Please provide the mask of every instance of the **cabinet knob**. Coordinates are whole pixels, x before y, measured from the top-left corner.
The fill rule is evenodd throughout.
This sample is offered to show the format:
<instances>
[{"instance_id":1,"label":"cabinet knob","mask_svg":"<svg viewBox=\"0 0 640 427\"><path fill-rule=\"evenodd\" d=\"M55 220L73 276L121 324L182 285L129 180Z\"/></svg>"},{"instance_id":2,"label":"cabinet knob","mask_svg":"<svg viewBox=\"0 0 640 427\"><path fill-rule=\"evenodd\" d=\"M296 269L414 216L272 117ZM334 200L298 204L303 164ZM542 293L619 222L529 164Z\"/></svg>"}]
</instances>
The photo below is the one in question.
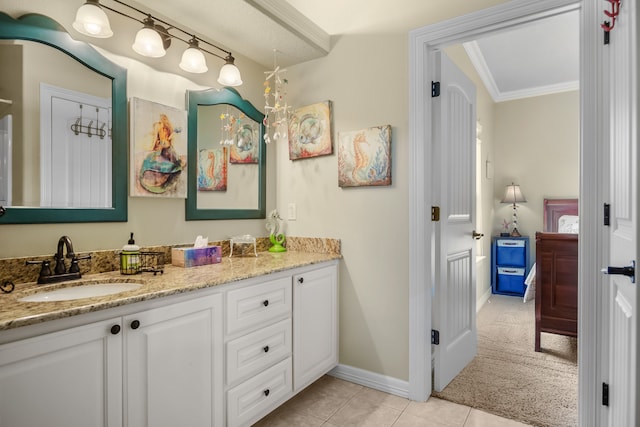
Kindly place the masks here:
<instances>
[{"instance_id":1,"label":"cabinet knob","mask_svg":"<svg viewBox=\"0 0 640 427\"><path fill-rule=\"evenodd\" d=\"M138 320L133 320L130 325L131 329L138 329L140 326L140 321Z\"/></svg>"},{"instance_id":2,"label":"cabinet knob","mask_svg":"<svg viewBox=\"0 0 640 427\"><path fill-rule=\"evenodd\" d=\"M270 349L269 346L264 346L266 347L263 347L264 352L267 353L269 350Z\"/></svg>"},{"instance_id":3,"label":"cabinet knob","mask_svg":"<svg viewBox=\"0 0 640 427\"><path fill-rule=\"evenodd\" d=\"M263 304L265 307L269 305L269 300L265 300L264 299Z\"/></svg>"},{"instance_id":4,"label":"cabinet knob","mask_svg":"<svg viewBox=\"0 0 640 427\"><path fill-rule=\"evenodd\" d=\"M265 396L268 396L270 394L270 390L269 389L265 389L263 392Z\"/></svg>"},{"instance_id":5,"label":"cabinet knob","mask_svg":"<svg viewBox=\"0 0 640 427\"><path fill-rule=\"evenodd\" d=\"M113 325L110 330L111 334L116 335L119 333L121 329L120 325L116 324L117 325Z\"/></svg>"},{"instance_id":6,"label":"cabinet knob","mask_svg":"<svg viewBox=\"0 0 640 427\"><path fill-rule=\"evenodd\" d=\"M304 281L304 278L303 277L299 277L301 278L298 278L298 281L301 285Z\"/></svg>"}]
</instances>

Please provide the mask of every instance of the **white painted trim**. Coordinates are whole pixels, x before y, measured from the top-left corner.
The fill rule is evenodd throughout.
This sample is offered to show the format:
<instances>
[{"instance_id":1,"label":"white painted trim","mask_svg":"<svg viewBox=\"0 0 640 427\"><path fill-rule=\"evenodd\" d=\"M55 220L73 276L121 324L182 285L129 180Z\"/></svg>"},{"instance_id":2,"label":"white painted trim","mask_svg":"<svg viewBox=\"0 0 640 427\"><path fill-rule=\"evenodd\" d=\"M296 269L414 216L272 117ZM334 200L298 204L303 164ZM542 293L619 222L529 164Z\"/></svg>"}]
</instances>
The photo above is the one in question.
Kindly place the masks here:
<instances>
[{"instance_id":1,"label":"white painted trim","mask_svg":"<svg viewBox=\"0 0 640 427\"><path fill-rule=\"evenodd\" d=\"M606 119L606 106L602 105L601 32L599 22L602 18L602 8L595 2L582 2L578 0L515 0L507 3L415 30L409 33L409 191L410 256L409 261L410 298L409 311L409 395L412 400L426 400L431 393L431 350L428 332L431 328L431 289L433 270L431 266L431 224L423 219L430 217L432 177L423 172L429 167L429 154L432 148L430 86L433 71L430 67L430 55L432 51L454 43L463 43L483 34L573 10L581 9L581 50L581 179L580 203L581 221L580 256L579 321L579 425L584 426L605 425L598 421L603 411L597 403L598 387L602 380L602 366L597 363L603 347L601 332L597 323L602 321L600 308L597 303L599 294L598 285L602 279L592 269L601 263L602 227L597 227L597 219L605 192L606 181L603 168L603 147L598 147L597 140L607 140L602 124Z\"/></svg>"},{"instance_id":2,"label":"white painted trim","mask_svg":"<svg viewBox=\"0 0 640 427\"><path fill-rule=\"evenodd\" d=\"M579 81L564 82L550 85L533 87L514 91L500 91L486 62L477 42L473 41L462 44L480 77L492 98L495 102L501 102L556 93L579 90Z\"/></svg>"},{"instance_id":3,"label":"white painted trim","mask_svg":"<svg viewBox=\"0 0 640 427\"><path fill-rule=\"evenodd\" d=\"M340 364L330 371L328 375L380 391L405 398L409 398L409 383L405 381L347 365Z\"/></svg>"},{"instance_id":4,"label":"white painted trim","mask_svg":"<svg viewBox=\"0 0 640 427\"><path fill-rule=\"evenodd\" d=\"M490 287L486 292L479 297L476 302L476 312L477 314L480 310L490 298L492 294L492 291Z\"/></svg>"},{"instance_id":5,"label":"white painted trim","mask_svg":"<svg viewBox=\"0 0 640 427\"><path fill-rule=\"evenodd\" d=\"M323 30L316 24L288 3L280 0L244 0L255 8L260 11L292 33L306 42L310 47L322 52L325 55L329 53L331 45L330 42L330 35Z\"/></svg>"}]
</instances>

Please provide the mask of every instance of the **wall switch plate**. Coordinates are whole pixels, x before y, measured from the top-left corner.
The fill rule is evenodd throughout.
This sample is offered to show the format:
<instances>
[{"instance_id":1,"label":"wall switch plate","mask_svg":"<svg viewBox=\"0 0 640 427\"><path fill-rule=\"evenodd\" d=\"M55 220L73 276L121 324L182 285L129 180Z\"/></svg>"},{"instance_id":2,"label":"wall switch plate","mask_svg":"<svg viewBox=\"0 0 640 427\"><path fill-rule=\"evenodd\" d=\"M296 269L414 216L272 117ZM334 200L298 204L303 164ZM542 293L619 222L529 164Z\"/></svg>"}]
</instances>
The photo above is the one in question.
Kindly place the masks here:
<instances>
[{"instance_id":1,"label":"wall switch plate","mask_svg":"<svg viewBox=\"0 0 640 427\"><path fill-rule=\"evenodd\" d=\"M288 220L295 221L297 218L297 211L296 204L294 203L289 203L288 206Z\"/></svg>"}]
</instances>

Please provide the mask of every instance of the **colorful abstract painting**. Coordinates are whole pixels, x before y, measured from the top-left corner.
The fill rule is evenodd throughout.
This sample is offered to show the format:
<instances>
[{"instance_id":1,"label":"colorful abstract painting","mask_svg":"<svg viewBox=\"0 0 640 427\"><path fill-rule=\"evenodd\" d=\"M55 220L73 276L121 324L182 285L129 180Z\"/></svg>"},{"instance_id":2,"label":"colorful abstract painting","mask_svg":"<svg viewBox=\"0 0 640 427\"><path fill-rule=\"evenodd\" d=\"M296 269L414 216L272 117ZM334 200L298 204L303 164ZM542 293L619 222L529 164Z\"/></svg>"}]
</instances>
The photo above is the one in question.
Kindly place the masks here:
<instances>
[{"instance_id":1,"label":"colorful abstract painting","mask_svg":"<svg viewBox=\"0 0 640 427\"><path fill-rule=\"evenodd\" d=\"M164 105L132 97L130 106L131 122L131 162L130 196L187 198L187 114L185 110L174 108Z\"/></svg>"},{"instance_id":2,"label":"colorful abstract painting","mask_svg":"<svg viewBox=\"0 0 640 427\"><path fill-rule=\"evenodd\" d=\"M228 169L227 158L227 147L220 147L212 149L199 149L198 155L197 191L227 191L227 173Z\"/></svg>"},{"instance_id":3,"label":"colorful abstract painting","mask_svg":"<svg viewBox=\"0 0 640 427\"><path fill-rule=\"evenodd\" d=\"M340 187L374 186L386 186L391 185L391 125L384 125L356 131L340 132L339 137L338 168L338 179Z\"/></svg>"},{"instance_id":4,"label":"colorful abstract painting","mask_svg":"<svg viewBox=\"0 0 640 427\"><path fill-rule=\"evenodd\" d=\"M296 109L293 114L289 122L288 132L289 146L289 159L295 160L327 155L333 153L332 132L331 101L325 101Z\"/></svg>"},{"instance_id":5,"label":"colorful abstract painting","mask_svg":"<svg viewBox=\"0 0 640 427\"><path fill-rule=\"evenodd\" d=\"M259 146L259 140L260 134L258 126L252 121L249 123L239 123L235 132L235 137L234 144L230 145L230 163L235 164L258 164Z\"/></svg>"}]
</instances>

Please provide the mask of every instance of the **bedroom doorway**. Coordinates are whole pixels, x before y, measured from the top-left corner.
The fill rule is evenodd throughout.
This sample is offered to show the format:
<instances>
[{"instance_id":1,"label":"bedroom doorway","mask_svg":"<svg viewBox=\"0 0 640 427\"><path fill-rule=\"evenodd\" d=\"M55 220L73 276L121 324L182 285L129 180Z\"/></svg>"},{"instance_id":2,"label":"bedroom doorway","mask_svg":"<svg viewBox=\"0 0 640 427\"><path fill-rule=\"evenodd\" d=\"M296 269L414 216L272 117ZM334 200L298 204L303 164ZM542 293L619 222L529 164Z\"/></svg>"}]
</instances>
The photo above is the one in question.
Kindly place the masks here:
<instances>
[{"instance_id":1,"label":"bedroom doorway","mask_svg":"<svg viewBox=\"0 0 640 427\"><path fill-rule=\"evenodd\" d=\"M588 310L583 310L579 320L582 338L579 344L581 349L580 388L580 419L590 425L601 420L601 410L593 404L599 394L595 383L587 378L601 378L599 363L605 363L598 333L597 295L595 291L602 278L593 276L587 266L600 264L601 256L593 250L582 250L595 246L602 233L597 224L596 212L602 201L602 184L595 180L596 171L602 171L602 162L598 155L597 141L605 131L598 114L600 107L594 100L598 99L596 89L600 76L596 60L590 52L601 52L602 39L597 22L601 13L595 5L570 0L534 1L511 2L410 32L410 145L411 157L417 159L410 165L410 232L417 237L410 239L410 388L410 398L422 401L429 396L431 387L430 372L431 348L423 329L431 327L431 295L424 285L430 283L431 269L422 260L432 258L430 243L433 227L430 223L421 224L421 219L427 216L426 207L431 203L430 178L418 169L426 163L433 143L429 135L431 106L429 101L427 83L431 81L431 70L428 58L431 51L475 38L492 30L496 30L582 8L581 22L590 22L589 27L581 26L581 80L584 90L581 96L581 167L583 171L580 184L581 188L598 188L596 193L580 194L581 218L581 272L586 290L580 290L580 305Z\"/></svg>"}]
</instances>

